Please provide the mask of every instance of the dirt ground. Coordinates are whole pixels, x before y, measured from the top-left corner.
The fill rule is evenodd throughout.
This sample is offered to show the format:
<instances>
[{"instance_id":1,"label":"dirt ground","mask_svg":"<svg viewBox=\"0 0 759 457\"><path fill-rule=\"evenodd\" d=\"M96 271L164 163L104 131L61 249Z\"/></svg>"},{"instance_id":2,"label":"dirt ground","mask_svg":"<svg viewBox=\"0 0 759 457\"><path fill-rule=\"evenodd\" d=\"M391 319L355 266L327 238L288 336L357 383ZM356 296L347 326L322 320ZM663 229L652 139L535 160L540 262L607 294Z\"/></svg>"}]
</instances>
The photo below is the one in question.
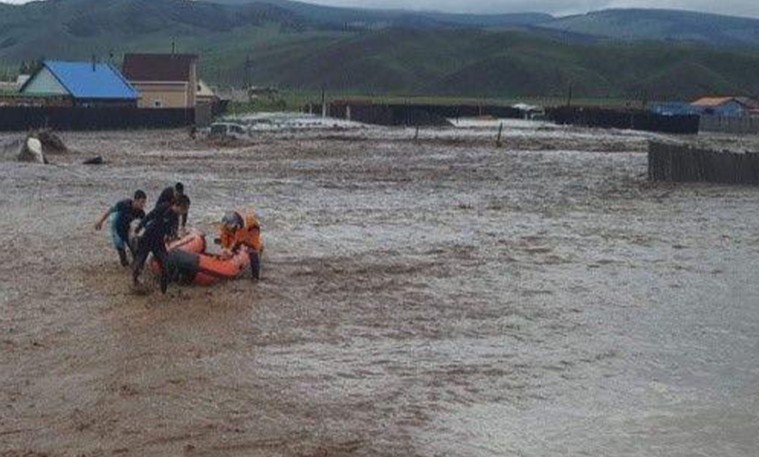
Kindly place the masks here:
<instances>
[{"instance_id":1,"label":"dirt ground","mask_svg":"<svg viewBox=\"0 0 759 457\"><path fill-rule=\"evenodd\" d=\"M527 123L507 124L501 148L494 146L495 125L424 131L373 129L262 133L251 144L220 148L191 141L183 131L66 133L61 137L74 152L50 158L52 166L0 161L0 456L554 456L577 455L682 456L754 456L759 446L759 291L757 285L759 206L757 188L704 185L650 185L646 180L646 134L557 128ZM133 294L127 272L119 266L107 232L96 232L92 226L106 207L142 187L153 201L163 187L181 179L192 201L190 224L210 234L226 209L255 207L262 221L266 250L261 281L244 278L209 288L171 285L168 293ZM103 155L106 166L79 165L92 155ZM17 139L19 135L0 134L0 144Z\"/></svg>"}]
</instances>

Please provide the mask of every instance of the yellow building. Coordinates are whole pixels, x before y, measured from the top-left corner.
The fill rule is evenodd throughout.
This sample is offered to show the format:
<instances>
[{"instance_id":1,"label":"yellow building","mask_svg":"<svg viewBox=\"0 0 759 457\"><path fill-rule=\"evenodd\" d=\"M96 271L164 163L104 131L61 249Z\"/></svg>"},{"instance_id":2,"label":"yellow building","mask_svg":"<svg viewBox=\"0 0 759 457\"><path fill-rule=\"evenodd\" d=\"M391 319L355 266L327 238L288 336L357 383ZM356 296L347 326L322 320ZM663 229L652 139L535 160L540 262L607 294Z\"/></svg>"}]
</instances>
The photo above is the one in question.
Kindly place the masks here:
<instances>
[{"instance_id":1,"label":"yellow building","mask_svg":"<svg viewBox=\"0 0 759 457\"><path fill-rule=\"evenodd\" d=\"M198 56L193 54L126 54L124 59L123 73L129 81L141 94L137 105L141 108L195 108L197 101L198 76L197 71Z\"/></svg>"}]
</instances>

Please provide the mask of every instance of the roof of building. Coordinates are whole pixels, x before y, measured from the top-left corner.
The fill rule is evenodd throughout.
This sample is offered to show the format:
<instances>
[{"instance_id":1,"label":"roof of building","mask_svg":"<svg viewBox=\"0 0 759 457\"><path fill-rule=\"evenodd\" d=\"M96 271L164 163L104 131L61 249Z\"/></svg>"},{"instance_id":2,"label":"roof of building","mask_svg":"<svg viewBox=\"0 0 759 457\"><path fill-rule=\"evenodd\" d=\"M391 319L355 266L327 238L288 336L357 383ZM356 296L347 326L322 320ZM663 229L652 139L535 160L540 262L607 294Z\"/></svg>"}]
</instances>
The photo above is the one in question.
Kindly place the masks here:
<instances>
[{"instance_id":1,"label":"roof of building","mask_svg":"<svg viewBox=\"0 0 759 457\"><path fill-rule=\"evenodd\" d=\"M691 103L691 104L695 106L708 107L717 107L722 105L734 99L734 97L703 97L699 99Z\"/></svg>"},{"instance_id":2,"label":"roof of building","mask_svg":"<svg viewBox=\"0 0 759 457\"><path fill-rule=\"evenodd\" d=\"M198 56L194 54L126 54L124 58L123 69L124 75L131 81L161 81L166 82L185 81L189 81L191 72L192 64L198 61Z\"/></svg>"},{"instance_id":3,"label":"roof of building","mask_svg":"<svg viewBox=\"0 0 759 457\"><path fill-rule=\"evenodd\" d=\"M139 98L139 94L119 72L109 64L88 62L70 62L47 60L43 62L43 68L47 68L72 96L79 99L102 99L135 100ZM35 79L32 75L21 87L21 91Z\"/></svg>"},{"instance_id":4,"label":"roof of building","mask_svg":"<svg viewBox=\"0 0 759 457\"><path fill-rule=\"evenodd\" d=\"M735 97L736 102L737 101L746 107L753 110L755 109L759 109L759 102L755 99L748 97Z\"/></svg>"},{"instance_id":5,"label":"roof of building","mask_svg":"<svg viewBox=\"0 0 759 457\"><path fill-rule=\"evenodd\" d=\"M204 97L215 97L216 94L214 92L204 81L199 79L198 81L198 85L197 96Z\"/></svg>"},{"instance_id":6,"label":"roof of building","mask_svg":"<svg viewBox=\"0 0 759 457\"><path fill-rule=\"evenodd\" d=\"M759 102L749 97L733 96L726 97L704 97L695 101L690 105L707 108L713 108L721 106L732 101L734 101L749 109L759 109Z\"/></svg>"}]
</instances>

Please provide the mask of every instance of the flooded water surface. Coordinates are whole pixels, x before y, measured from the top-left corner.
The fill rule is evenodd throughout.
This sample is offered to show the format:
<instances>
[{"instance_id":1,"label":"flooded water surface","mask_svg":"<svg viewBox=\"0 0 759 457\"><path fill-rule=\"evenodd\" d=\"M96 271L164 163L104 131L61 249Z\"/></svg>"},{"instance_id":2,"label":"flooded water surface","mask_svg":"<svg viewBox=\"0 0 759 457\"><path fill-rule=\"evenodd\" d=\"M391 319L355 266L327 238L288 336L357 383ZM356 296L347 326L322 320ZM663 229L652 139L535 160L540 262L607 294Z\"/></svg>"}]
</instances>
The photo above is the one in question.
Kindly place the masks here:
<instances>
[{"instance_id":1,"label":"flooded water surface","mask_svg":"<svg viewBox=\"0 0 759 457\"><path fill-rule=\"evenodd\" d=\"M190 140L183 131L76 133L62 135L74 153L51 157L51 166L0 162L0 242L4 249L0 270L0 456L186 455L229 456L696 456L754 456L759 446L759 231L759 193L755 188L706 185L653 185L647 182L646 142L652 135L569 129L519 122L506 125L502 147L494 146L498 124L470 123L454 129L421 131L369 128L262 132L249 143L223 147ZM170 285L168 294L135 295L105 233L92 228L105 208L142 187L153 202L162 188L182 180L192 201L189 224L212 235L224 210L254 207L261 218L266 247L261 281L245 278L208 288ZM78 164L92 155L103 155L106 165L90 167ZM0 144L18 136L2 134Z\"/></svg>"}]
</instances>

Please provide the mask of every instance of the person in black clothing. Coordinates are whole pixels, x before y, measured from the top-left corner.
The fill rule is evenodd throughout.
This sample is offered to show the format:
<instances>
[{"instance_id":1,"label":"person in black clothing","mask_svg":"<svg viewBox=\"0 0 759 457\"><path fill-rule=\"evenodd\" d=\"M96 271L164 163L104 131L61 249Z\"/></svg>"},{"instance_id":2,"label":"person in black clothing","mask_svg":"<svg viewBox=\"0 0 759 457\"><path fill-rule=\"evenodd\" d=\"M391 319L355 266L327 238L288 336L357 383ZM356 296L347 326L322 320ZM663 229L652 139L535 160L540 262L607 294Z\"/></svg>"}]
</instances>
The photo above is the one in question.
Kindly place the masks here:
<instances>
[{"instance_id":1,"label":"person in black clothing","mask_svg":"<svg viewBox=\"0 0 759 457\"><path fill-rule=\"evenodd\" d=\"M191 203L190 199L187 195L183 193L179 193L176 197L177 201L187 206L188 211L187 211L178 217L182 229L185 230L188 216L189 207Z\"/></svg>"},{"instance_id":2,"label":"person in black clothing","mask_svg":"<svg viewBox=\"0 0 759 457\"><path fill-rule=\"evenodd\" d=\"M174 187L167 187L160 193L155 205L157 207L164 203L169 203L175 199L175 195L179 192L175 190L178 185L183 191L183 186L181 183L177 183Z\"/></svg>"},{"instance_id":3,"label":"person in black clothing","mask_svg":"<svg viewBox=\"0 0 759 457\"><path fill-rule=\"evenodd\" d=\"M181 182L177 182L174 187L166 187L159 196L155 206L157 208L160 204L167 203L180 199L187 202L186 203L189 210L190 200L184 193L184 187ZM187 219L187 212L186 212L177 219L177 223L174 227L171 233L172 238L177 236L180 223L183 230L186 227Z\"/></svg>"},{"instance_id":4,"label":"person in black clothing","mask_svg":"<svg viewBox=\"0 0 759 457\"><path fill-rule=\"evenodd\" d=\"M165 294L169 280L169 275L167 261L166 240L177 223L178 217L187 212L187 203L175 200L169 203L163 203L150 212L141 221L136 230L137 235L144 227L144 233L140 236L137 249L132 267L133 280L134 286L139 286L139 276L143 268L148 256L151 252L161 267L161 291Z\"/></svg>"},{"instance_id":5,"label":"person in black clothing","mask_svg":"<svg viewBox=\"0 0 759 457\"><path fill-rule=\"evenodd\" d=\"M137 190L134 194L133 199L125 199L120 201L106 211L101 217L95 225L96 230L100 231L106 219L113 214L110 225L113 244L118 253L120 259L121 265L125 267L129 265L125 249L129 248L133 257L135 253L132 248L129 242L129 231L131 222L136 219L141 219L145 217L144 208L147 200L146 195L142 190Z\"/></svg>"}]
</instances>

